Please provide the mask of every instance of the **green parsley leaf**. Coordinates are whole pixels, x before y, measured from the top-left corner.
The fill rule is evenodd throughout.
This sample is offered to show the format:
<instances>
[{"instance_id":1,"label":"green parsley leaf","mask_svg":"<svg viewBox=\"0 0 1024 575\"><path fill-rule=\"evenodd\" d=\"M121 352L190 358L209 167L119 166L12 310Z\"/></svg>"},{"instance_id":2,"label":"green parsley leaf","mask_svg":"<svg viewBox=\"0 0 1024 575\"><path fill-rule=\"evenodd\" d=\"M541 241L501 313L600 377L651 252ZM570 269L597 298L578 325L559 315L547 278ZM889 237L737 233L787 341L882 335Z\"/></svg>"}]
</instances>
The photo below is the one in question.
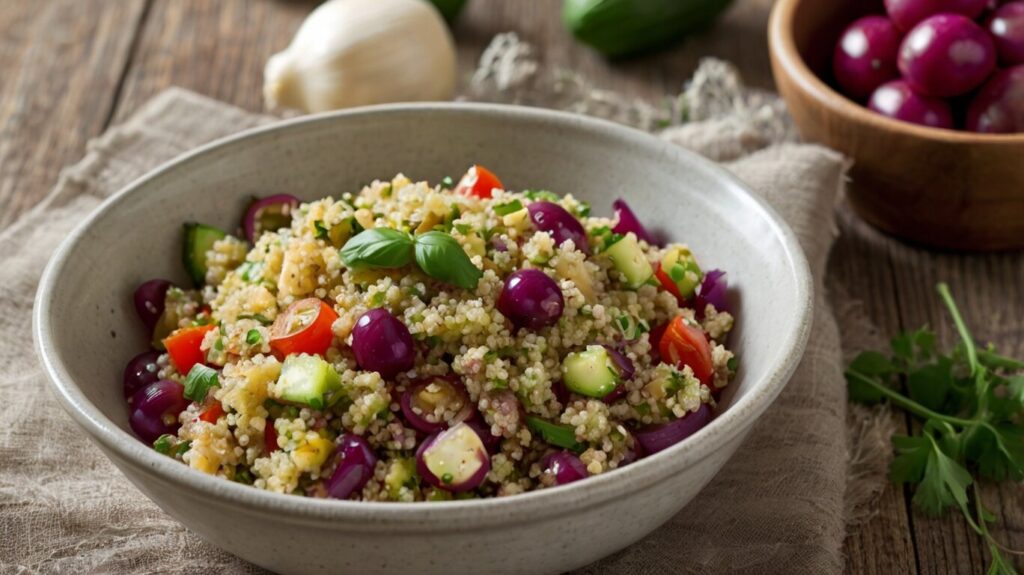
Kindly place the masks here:
<instances>
[{"instance_id":1,"label":"green parsley leaf","mask_svg":"<svg viewBox=\"0 0 1024 575\"><path fill-rule=\"evenodd\" d=\"M266 317L261 314L240 314L237 319L252 319L259 322L263 325L270 325L274 323L273 321Z\"/></svg>"},{"instance_id":2,"label":"green parsley leaf","mask_svg":"<svg viewBox=\"0 0 1024 575\"><path fill-rule=\"evenodd\" d=\"M361 232L348 240L341 251L342 261L351 268L367 267L372 268L397 268L407 265L412 261L413 251L413 239L406 233L390 228L374 228Z\"/></svg>"},{"instance_id":3,"label":"green parsley leaf","mask_svg":"<svg viewBox=\"0 0 1024 575\"><path fill-rule=\"evenodd\" d=\"M464 235L468 235L472 231L472 227L468 224L461 223L457 223L452 226L461 234Z\"/></svg>"},{"instance_id":4,"label":"green parsley leaf","mask_svg":"<svg viewBox=\"0 0 1024 575\"><path fill-rule=\"evenodd\" d=\"M475 289L482 273L472 262L459 243L449 235L441 232L432 231L416 236L414 244L415 260L424 273L438 280L466 289Z\"/></svg>"},{"instance_id":5,"label":"green parsley leaf","mask_svg":"<svg viewBox=\"0 0 1024 575\"><path fill-rule=\"evenodd\" d=\"M184 385L184 397L193 401L201 403L205 400L207 394L210 388L219 386L219 380L217 371L205 365L196 363L191 369L186 377Z\"/></svg>"},{"instance_id":6,"label":"green parsley leaf","mask_svg":"<svg viewBox=\"0 0 1024 575\"><path fill-rule=\"evenodd\" d=\"M261 342L262 337L260 331L256 329L251 329L247 332L245 340L247 344L251 345L255 345Z\"/></svg>"},{"instance_id":7,"label":"green parsley leaf","mask_svg":"<svg viewBox=\"0 0 1024 575\"><path fill-rule=\"evenodd\" d=\"M167 434L163 434L154 441L153 446L154 450L164 455L169 455L174 441L177 440L175 436Z\"/></svg>"},{"instance_id":8,"label":"green parsley leaf","mask_svg":"<svg viewBox=\"0 0 1024 575\"><path fill-rule=\"evenodd\" d=\"M586 202L580 201L576 209L576 213L577 217L582 218L590 217L589 216L591 212L591 208L590 204Z\"/></svg>"},{"instance_id":9,"label":"green parsley leaf","mask_svg":"<svg viewBox=\"0 0 1024 575\"><path fill-rule=\"evenodd\" d=\"M523 209L523 204L517 199L493 207L493 211L500 216L505 216L519 211Z\"/></svg>"},{"instance_id":10,"label":"green parsley leaf","mask_svg":"<svg viewBox=\"0 0 1024 575\"><path fill-rule=\"evenodd\" d=\"M585 444L580 443L576 440L575 431L567 425L555 424L533 416L527 416L525 419L527 426L533 431L541 435L544 441L552 445L566 449L578 453L582 453L586 448Z\"/></svg>"}]
</instances>

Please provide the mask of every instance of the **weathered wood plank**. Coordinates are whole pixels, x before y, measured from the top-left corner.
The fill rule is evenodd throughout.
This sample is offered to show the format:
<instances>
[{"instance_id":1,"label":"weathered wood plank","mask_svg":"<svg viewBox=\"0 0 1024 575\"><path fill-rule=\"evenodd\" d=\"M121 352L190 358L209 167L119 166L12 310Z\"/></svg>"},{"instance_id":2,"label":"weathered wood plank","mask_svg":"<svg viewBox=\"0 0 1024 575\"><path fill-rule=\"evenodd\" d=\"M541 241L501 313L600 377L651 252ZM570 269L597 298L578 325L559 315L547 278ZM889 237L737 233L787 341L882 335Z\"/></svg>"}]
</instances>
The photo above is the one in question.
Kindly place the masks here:
<instances>
[{"instance_id":1,"label":"weathered wood plank","mask_svg":"<svg viewBox=\"0 0 1024 575\"><path fill-rule=\"evenodd\" d=\"M142 27L137 49L125 80L123 95L116 108L115 117L119 122L152 96L170 86L178 86L231 103L254 112L263 111L262 90L264 64L271 55L287 46L299 25L316 3L311 1L211 2L204 0L155 0Z\"/></svg>"},{"instance_id":2,"label":"weathered wood plank","mask_svg":"<svg viewBox=\"0 0 1024 575\"><path fill-rule=\"evenodd\" d=\"M901 326L887 239L858 219L845 208L839 211L840 235L832 251L829 267L829 287L835 300L848 298L859 303L882 342L888 339L887 335L899 332ZM845 547L847 572L885 575L895 573L917 573L917 565L911 533L911 519L907 513L903 490L888 484L875 505L875 515L868 521L852 528L848 535ZM907 420L903 415L892 412L893 426L902 432L907 429ZM863 334L843 333L841 324L841 337L863 337Z\"/></svg>"},{"instance_id":3,"label":"weathered wood plank","mask_svg":"<svg viewBox=\"0 0 1024 575\"><path fill-rule=\"evenodd\" d=\"M105 127L144 4L143 0L127 0L115 3L98 0L56 0L47 2L0 2L0 164L0 229L43 198L56 181L61 167L81 157L87 140L101 132Z\"/></svg>"}]
</instances>

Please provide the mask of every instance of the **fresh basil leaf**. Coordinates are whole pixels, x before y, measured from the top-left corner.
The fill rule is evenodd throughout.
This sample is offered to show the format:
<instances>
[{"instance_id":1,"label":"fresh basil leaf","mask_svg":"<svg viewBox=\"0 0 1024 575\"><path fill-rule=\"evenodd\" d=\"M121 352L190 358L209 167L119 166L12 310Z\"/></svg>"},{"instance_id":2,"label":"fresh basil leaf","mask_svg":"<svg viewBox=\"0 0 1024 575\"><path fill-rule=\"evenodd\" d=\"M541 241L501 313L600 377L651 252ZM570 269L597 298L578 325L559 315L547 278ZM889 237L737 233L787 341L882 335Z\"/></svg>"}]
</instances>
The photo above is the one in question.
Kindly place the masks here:
<instances>
[{"instance_id":1,"label":"fresh basil leaf","mask_svg":"<svg viewBox=\"0 0 1024 575\"><path fill-rule=\"evenodd\" d=\"M523 209L523 205L517 198L509 202L494 206L493 211L500 216L505 216L519 211Z\"/></svg>"},{"instance_id":2,"label":"fresh basil leaf","mask_svg":"<svg viewBox=\"0 0 1024 575\"><path fill-rule=\"evenodd\" d=\"M186 377L184 385L184 397L191 400L201 403L205 400L207 394L211 388L219 386L218 372L215 370L203 364L196 364L191 369Z\"/></svg>"},{"instance_id":3,"label":"fresh basil leaf","mask_svg":"<svg viewBox=\"0 0 1024 575\"><path fill-rule=\"evenodd\" d=\"M348 240L341 251L341 259L348 267L355 268L363 267L376 268L397 268L409 264L412 259L413 251L413 240L408 234L391 228L372 228L361 232Z\"/></svg>"},{"instance_id":4,"label":"fresh basil leaf","mask_svg":"<svg viewBox=\"0 0 1024 575\"><path fill-rule=\"evenodd\" d=\"M416 262L423 272L436 279L466 289L475 289L482 273L472 262L459 243L449 235L442 232L430 231L416 237L414 253Z\"/></svg>"},{"instance_id":5,"label":"fresh basil leaf","mask_svg":"<svg viewBox=\"0 0 1024 575\"><path fill-rule=\"evenodd\" d=\"M566 425L555 424L533 416L527 416L525 419L527 426L533 431L539 434L548 443L578 453L583 452L587 447L583 444L579 443L576 439L574 430L570 427Z\"/></svg>"}]
</instances>

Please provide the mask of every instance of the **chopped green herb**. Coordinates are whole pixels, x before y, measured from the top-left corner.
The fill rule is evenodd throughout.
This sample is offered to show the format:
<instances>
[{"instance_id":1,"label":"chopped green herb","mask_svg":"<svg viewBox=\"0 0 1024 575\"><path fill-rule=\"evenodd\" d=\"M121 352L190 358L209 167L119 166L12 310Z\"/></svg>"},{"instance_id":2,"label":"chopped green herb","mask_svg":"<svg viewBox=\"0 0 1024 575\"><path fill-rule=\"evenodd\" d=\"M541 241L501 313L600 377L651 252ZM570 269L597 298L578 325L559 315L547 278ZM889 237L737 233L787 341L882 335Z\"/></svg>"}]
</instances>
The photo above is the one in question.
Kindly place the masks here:
<instances>
[{"instance_id":1,"label":"chopped green herb","mask_svg":"<svg viewBox=\"0 0 1024 575\"><path fill-rule=\"evenodd\" d=\"M261 314L240 314L237 319L251 319L257 321L263 325L269 325L275 323Z\"/></svg>"},{"instance_id":2,"label":"chopped green herb","mask_svg":"<svg viewBox=\"0 0 1024 575\"><path fill-rule=\"evenodd\" d=\"M219 351L223 351L224 347L224 343L223 338L217 338L214 342L213 346L214 350Z\"/></svg>"},{"instance_id":3,"label":"chopped green herb","mask_svg":"<svg viewBox=\"0 0 1024 575\"><path fill-rule=\"evenodd\" d=\"M168 434L163 434L154 441L153 446L154 450L164 455L169 455L176 437Z\"/></svg>"},{"instance_id":4,"label":"chopped green herb","mask_svg":"<svg viewBox=\"0 0 1024 575\"><path fill-rule=\"evenodd\" d=\"M371 307L379 307L383 305L386 299L386 293L382 291L378 291L371 296L370 301Z\"/></svg>"},{"instance_id":5,"label":"chopped green herb","mask_svg":"<svg viewBox=\"0 0 1024 575\"><path fill-rule=\"evenodd\" d=\"M203 364L196 364L191 369L186 377L184 385L184 397L193 401L201 403L205 400L207 394L210 388L219 386L218 372L215 370Z\"/></svg>"},{"instance_id":6,"label":"chopped green herb","mask_svg":"<svg viewBox=\"0 0 1024 575\"><path fill-rule=\"evenodd\" d=\"M442 186L446 188L450 189L454 186L454 182L452 178L449 176L445 176L441 181Z\"/></svg>"},{"instance_id":7,"label":"chopped green herb","mask_svg":"<svg viewBox=\"0 0 1024 575\"><path fill-rule=\"evenodd\" d=\"M393 188L391 184L387 184L381 191L381 196L384 198L389 198L391 197L393 192Z\"/></svg>"},{"instance_id":8,"label":"chopped green herb","mask_svg":"<svg viewBox=\"0 0 1024 575\"><path fill-rule=\"evenodd\" d=\"M739 361L738 357L734 356L727 361L727 368L732 372L737 371L738 367Z\"/></svg>"},{"instance_id":9,"label":"chopped green herb","mask_svg":"<svg viewBox=\"0 0 1024 575\"><path fill-rule=\"evenodd\" d=\"M500 216L505 216L519 211L523 209L523 204L517 199L493 207L494 213Z\"/></svg>"},{"instance_id":10,"label":"chopped green herb","mask_svg":"<svg viewBox=\"0 0 1024 575\"><path fill-rule=\"evenodd\" d=\"M947 355L937 351L935 333L927 329L905 332L891 340L891 355L873 351L863 352L853 360L846 371L850 399L862 403L876 403L885 399L923 421L924 425L913 435L893 437L893 442L898 454L890 466L890 477L896 484L914 484L913 504L929 515L937 515L951 508L959 510L973 530L985 539L992 557L988 573L999 574L1015 573L1009 560L1002 555L1004 547L993 538L987 525L997 518L986 510L980 498L977 476L996 481L1024 479L1024 433L1019 425L1024 412L1024 363L998 354L992 347L978 349L954 301L947 285L941 282L937 287L960 336L961 343ZM906 392L899 389L904 381Z\"/></svg>"},{"instance_id":11,"label":"chopped green herb","mask_svg":"<svg viewBox=\"0 0 1024 575\"><path fill-rule=\"evenodd\" d=\"M567 425L555 424L533 416L527 416L525 419L527 426L533 431L541 435L544 441L553 445L567 449L576 453L581 453L586 449L585 445L577 441L575 435L575 431Z\"/></svg>"},{"instance_id":12,"label":"chopped green herb","mask_svg":"<svg viewBox=\"0 0 1024 575\"><path fill-rule=\"evenodd\" d=\"M322 221L316 220L318 221L314 221L315 235L316 239L328 239L329 235L329 231Z\"/></svg>"},{"instance_id":13,"label":"chopped green herb","mask_svg":"<svg viewBox=\"0 0 1024 575\"><path fill-rule=\"evenodd\" d=\"M467 235L472 232L472 227L468 224L461 223L457 223L452 227L463 235Z\"/></svg>"},{"instance_id":14,"label":"chopped green herb","mask_svg":"<svg viewBox=\"0 0 1024 575\"><path fill-rule=\"evenodd\" d=\"M545 190L527 190L523 192L525 197L533 201L548 201L557 202L561 199L560 196L552 192Z\"/></svg>"},{"instance_id":15,"label":"chopped green herb","mask_svg":"<svg viewBox=\"0 0 1024 575\"><path fill-rule=\"evenodd\" d=\"M590 204L586 202L580 201L576 209L576 213L577 217L582 218L590 217L589 216L591 212L591 208Z\"/></svg>"},{"instance_id":16,"label":"chopped green herb","mask_svg":"<svg viewBox=\"0 0 1024 575\"><path fill-rule=\"evenodd\" d=\"M454 476L450 473L444 473L441 478L440 478L443 483L447 485L451 484L454 480Z\"/></svg>"},{"instance_id":17,"label":"chopped green herb","mask_svg":"<svg viewBox=\"0 0 1024 575\"><path fill-rule=\"evenodd\" d=\"M251 329L247 332L245 340L247 344L251 345L255 345L261 342L262 337L260 331L256 329Z\"/></svg>"},{"instance_id":18,"label":"chopped green herb","mask_svg":"<svg viewBox=\"0 0 1024 575\"><path fill-rule=\"evenodd\" d=\"M243 467L236 469L234 479L236 482L241 483L247 485L252 485L255 479L249 469Z\"/></svg>"},{"instance_id":19,"label":"chopped green herb","mask_svg":"<svg viewBox=\"0 0 1024 575\"><path fill-rule=\"evenodd\" d=\"M191 449L191 440L180 442L176 447L175 446L172 450L170 454L173 457L177 458L182 456Z\"/></svg>"}]
</instances>

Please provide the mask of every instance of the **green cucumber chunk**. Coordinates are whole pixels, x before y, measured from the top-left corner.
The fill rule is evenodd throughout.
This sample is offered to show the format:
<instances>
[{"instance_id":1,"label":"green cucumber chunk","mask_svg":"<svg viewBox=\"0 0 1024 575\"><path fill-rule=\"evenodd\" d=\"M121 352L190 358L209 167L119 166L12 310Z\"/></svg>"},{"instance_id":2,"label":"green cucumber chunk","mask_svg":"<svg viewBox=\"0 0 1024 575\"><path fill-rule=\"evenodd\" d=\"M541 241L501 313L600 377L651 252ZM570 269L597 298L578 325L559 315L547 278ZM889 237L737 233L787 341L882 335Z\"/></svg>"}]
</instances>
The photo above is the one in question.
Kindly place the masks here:
<instances>
[{"instance_id":1,"label":"green cucumber chunk","mask_svg":"<svg viewBox=\"0 0 1024 575\"><path fill-rule=\"evenodd\" d=\"M634 234L629 233L606 249L605 253L611 258L616 269L624 275L630 289L638 288L654 275L653 269L639 245Z\"/></svg>"},{"instance_id":2,"label":"green cucumber chunk","mask_svg":"<svg viewBox=\"0 0 1024 575\"><path fill-rule=\"evenodd\" d=\"M410 489L415 489L417 485L416 470L416 464L415 459L399 457L391 460L384 482L392 499L397 499L401 493L402 487L407 487Z\"/></svg>"},{"instance_id":3,"label":"green cucumber chunk","mask_svg":"<svg viewBox=\"0 0 1024 575\"><path fill-rule=\"evenodd\" d=\"M213 246L215 242L226 237L227 233L217 228L203 224L192 222L184 223L185 240L183 246L183 263L190 276L197 287L204 286L207 269L206 254Z\"/></svg>"},{"instance_id":4,"label":"green cucumber chunk","mask_svg":"<svg viewBox=\"0 0 1024 575\"><path fill-rule=\"evenodd\" d=\"M571 353L563 360L562 367L563 379L567 388L576 393L595 398L602 398L614 390L619 383L619 377L612 360L604 347L597 345L590 345L583 351Z\"/></svg>"},{"instance_id":5,"label":"green cucumber chunk","mask_svg":"<svg viewBox=\"0 0 1024 575\"><path fill-rule=\"evenodd\" d=\"M285 359L277 385L277 396L282 400L293 403L308 406L315 409L323 409L326 404L327 396L341 388L340 378L333 366L318 356L302 354L289 356Z\"/></svg>"}]
</instances>

